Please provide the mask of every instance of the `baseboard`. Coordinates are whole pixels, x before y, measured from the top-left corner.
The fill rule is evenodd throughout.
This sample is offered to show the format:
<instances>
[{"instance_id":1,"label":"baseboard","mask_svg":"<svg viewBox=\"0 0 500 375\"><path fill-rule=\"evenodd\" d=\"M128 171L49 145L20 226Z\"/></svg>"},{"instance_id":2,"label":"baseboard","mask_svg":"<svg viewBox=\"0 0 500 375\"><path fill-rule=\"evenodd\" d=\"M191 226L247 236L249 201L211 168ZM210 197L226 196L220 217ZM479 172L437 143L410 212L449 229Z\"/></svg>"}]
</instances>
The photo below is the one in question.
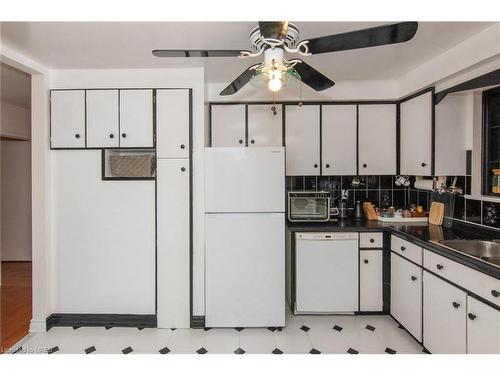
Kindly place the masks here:
<instances>
[{"instance_id":1,"label":"baseboard","mask_svg":"<svg viewBox=\"0 0 500 375\"><path fill-rule=\"evenodd\" d=\"M191 321L191 328L204 328L205 326L205 316L192 316Z\"/></svg>"},{"instance_id":2,"label":"baseboard","mask_svg":"<svg viewBox=\"0 0 500 375\"><path fill-rule=\"evenodd\" d=\"M75 314L58 313L52 314L46 319L46 331L55 326L102 327L126 327L149 328L153 328L157 327L157 320L156 315L130 314Z\"/></svg>"},{"instance_id":3,"label":"baseboard","mask_svg":"<svg viewBox=\"0 0 500 375\"><path fill-rule=\"evenodd\" d=\"M30 334L32 331L33 333L44 332L47 330L46 325L46 321L44 320L36 320L32 319L30 323L30 327L29 330Z\"/></svg>"}]
</instances>

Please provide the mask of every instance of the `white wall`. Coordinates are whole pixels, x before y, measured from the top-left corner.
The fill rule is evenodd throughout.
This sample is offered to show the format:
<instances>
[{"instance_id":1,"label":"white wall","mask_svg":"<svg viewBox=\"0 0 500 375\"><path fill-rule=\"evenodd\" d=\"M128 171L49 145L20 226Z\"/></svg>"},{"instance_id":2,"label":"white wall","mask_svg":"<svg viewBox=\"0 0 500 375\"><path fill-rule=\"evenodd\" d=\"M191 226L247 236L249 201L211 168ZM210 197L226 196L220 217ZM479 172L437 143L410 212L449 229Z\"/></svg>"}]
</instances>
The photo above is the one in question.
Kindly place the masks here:
<instances>
[{"instance_id":1,"label":"white wall","mask_svg":"<svg viewBox=\"0 0 500 375\"><path fill-rule=\"evenodd\" d=\"M22 107L10 104L11 103L1 102L1 123L0 134L3 136L22 139L30 139L31 131L31 117L30 110Z\"/></svg>"},{"instance_id":2,"label":"white wall","mask_svg":"<svg viewBox=\"0 0 500 375\"><path fill-rule=\"evenodd\" d=\"M193 88L193 235L193 315L204 315L204 196L203 155L205 130L204 125L204 72L202 68L191 68L189 69L149 69L85 70L52 70L50 88L135 88L139 87L150 88ZM56 206L58 197L53 196ZM58 288L54 280L53 289ZM64 268L64 262L58 266ZM54 306L58 303L56 299ZM61 274L56 270L56 274Z\"/></svg>"},{"instance_id":3,"label":"white wall","mask_svg":"<svg viewBox=\"0 0 500 375\"><path fill-rule=\"evenodd\" d=\"M31 252L31 152L31 142L27 141L10 141L2 140L1 151L1 229L2 233L1 240L1 246L2 250L1 261L31 261L32 257Z\"/></svg>"}]
</instances>

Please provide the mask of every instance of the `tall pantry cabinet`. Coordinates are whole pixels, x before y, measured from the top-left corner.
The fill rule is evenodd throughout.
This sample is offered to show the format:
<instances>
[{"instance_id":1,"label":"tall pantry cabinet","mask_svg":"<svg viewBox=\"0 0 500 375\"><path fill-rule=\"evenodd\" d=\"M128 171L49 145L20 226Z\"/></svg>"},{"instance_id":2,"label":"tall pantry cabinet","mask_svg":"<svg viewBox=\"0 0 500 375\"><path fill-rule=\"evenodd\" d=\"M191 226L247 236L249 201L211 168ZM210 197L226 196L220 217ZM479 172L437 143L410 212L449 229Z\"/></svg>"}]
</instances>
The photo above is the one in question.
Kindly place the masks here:
<instances>
[{"instance_id":1,"label":"tall pantry cabinet","mask_svg":"<svg viewBox=\"0 0 500 375\"><path fill-rule=\"evenodd\" d=\"M191 201L190 197L191 193L191 89L157 89L156 94L157 169L157 322L158 328L190 328L190 295Z\"/></svg>"}]
</instances>

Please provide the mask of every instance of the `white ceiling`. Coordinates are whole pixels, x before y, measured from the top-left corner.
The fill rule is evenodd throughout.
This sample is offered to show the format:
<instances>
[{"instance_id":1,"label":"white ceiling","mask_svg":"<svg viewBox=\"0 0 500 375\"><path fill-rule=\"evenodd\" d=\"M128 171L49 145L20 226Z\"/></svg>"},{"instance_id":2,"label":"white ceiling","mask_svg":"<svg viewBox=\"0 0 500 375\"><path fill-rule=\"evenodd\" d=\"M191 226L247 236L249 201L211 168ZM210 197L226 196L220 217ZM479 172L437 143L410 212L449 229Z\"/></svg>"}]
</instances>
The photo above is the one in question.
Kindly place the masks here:
<instances>
[{"instance_id":1,"label":"white ceiling","mask_svg":"<svg viewBox=\"0 0 500 375\"><path fill-rule=\"evenodd\" d=\"M261 59L215 58L157 58L150 53L154 49L249 49L248 35L251 29L256 26L256 22L86 22L67 23L47 22L14 22L1 24L1 36L4 43L33 59L51 68L69 69L138 68L187 67L204 66L209 82L230 82L246 68ZM316 55L303 59L335 81L396 78L438 55L493 24L484 22L421 22L416 35L411 41L402 44ZM350 31L383 24L378 22L294 22L300 29L302 39Z\"/></svg>"},{"instance_id":2,"label":"white ceiling","mask_svg":"<svg viewBox=\"0 0 500 375\"><path fill-rule=\"evenodd\" d=\"M31 79L29 75L3 63L0 66L0 93L1 101L4 102L30 109L31 105Z\"/></svg>"}]
</instances>

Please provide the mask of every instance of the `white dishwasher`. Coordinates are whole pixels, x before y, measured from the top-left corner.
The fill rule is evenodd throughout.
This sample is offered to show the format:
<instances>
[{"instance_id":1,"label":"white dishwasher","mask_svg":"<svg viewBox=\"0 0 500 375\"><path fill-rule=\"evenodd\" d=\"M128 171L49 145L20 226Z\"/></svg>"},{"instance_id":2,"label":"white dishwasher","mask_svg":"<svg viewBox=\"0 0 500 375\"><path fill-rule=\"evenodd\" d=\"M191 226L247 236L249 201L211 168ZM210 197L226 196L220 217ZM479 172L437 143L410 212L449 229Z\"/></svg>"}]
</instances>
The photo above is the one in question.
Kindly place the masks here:
<instances>
[{"instance_id":1,"label":"white dishwasher","mask_svg":"<svg viewBox=\"0 0 500 375\"><path fill-rule=\"evenodd\" d=\"M295 257L295 314L332 314L336 313L343 314L353 313L359 309L358 289L359 279L359 260L358 233L300 232L296 234Z\"/></svg>"}]
</instances>

